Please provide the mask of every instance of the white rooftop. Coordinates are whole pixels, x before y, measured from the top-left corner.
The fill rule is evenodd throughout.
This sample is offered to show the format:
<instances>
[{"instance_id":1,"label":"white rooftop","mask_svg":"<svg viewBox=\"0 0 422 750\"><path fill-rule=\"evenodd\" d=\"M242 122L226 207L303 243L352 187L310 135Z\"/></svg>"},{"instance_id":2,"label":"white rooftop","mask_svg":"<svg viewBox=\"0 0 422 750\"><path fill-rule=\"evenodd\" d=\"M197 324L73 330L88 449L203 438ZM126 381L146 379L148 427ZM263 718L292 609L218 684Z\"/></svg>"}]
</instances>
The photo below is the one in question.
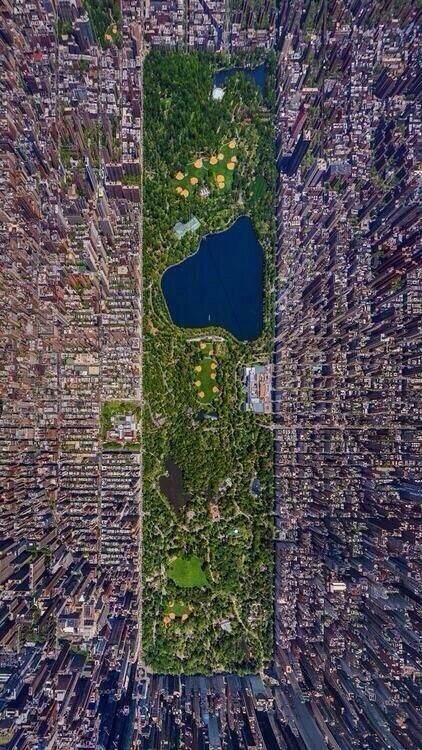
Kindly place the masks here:
<instances>
[{"instance_id":1,"label":"white rooftop","mask_svg":"<svg viewBox=\"0 0 422 750\"><path fill-rule=\"evenodd\" d=\"M223 99L225 91L224 89L220 87L214 86L212 93L212 98L217 101L221 101Z\"/></svg>"}]
</instances>

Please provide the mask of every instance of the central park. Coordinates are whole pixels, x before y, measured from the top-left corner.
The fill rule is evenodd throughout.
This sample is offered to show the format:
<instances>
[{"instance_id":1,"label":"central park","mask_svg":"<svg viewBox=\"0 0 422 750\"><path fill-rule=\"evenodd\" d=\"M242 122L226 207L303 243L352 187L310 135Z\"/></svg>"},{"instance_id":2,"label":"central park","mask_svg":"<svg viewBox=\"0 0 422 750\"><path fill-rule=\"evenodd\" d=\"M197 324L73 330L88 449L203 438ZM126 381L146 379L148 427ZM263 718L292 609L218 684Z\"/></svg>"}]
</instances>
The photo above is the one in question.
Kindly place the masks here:
<instances>
[{"instance_id":1,"label":"central park","mask_svg":"<svg viewBox=\"0 0 422 750\"><path fill-rule=\"evenodd\" d=\"M143 462L143 605L142 622L144 662L157 672L191 673L224 670L247 672L259 670L270 659L272 643L273 510L272 489L272 435L269 415L256 415L242 409L242 367L249 362L269 360L271 350L274 224L273 211L275 175L273 141L272 57L266 58L266 84L259 86L240 70L226 76L218 98L212 95L216 72L222 65L221 58L197 53L151 52L146 56L144 68L144 111L143 362L144 402L142 438ZM260 493L250 492L253 477L259 480Z\"/></svg>"}]
</instances>

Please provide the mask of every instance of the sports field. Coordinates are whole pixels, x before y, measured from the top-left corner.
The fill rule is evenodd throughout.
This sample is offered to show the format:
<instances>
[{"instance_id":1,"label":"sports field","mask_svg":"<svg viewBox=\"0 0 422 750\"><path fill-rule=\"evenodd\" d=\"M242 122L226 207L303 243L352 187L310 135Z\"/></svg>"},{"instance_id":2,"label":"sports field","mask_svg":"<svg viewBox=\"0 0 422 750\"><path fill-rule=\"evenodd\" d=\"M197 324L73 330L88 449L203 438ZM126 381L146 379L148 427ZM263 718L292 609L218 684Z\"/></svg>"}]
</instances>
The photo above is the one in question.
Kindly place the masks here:
<instances>
[{"instance_id":1,"label":"sports field","mask_svg":"<svg viewBox=\"0 0 422 750\"><path fill-rule=\"evenodd\" d=\"M205 186L209 189L214 189L220 191L230 190L232 184L234 171L238 162L238 155L237 140L234 138L222 145L220 149L214 154L196 157L193 161L187 164L183 171L178 169L172 180L175 191L181 198L188 198L195 191L199 188Z\"/></svg>"},{"instance_id":2,"label":"sports field","mask_svg":"<svg viewBox=\"0 0 422 750\"><path fill-rule=\"evenodd\" d=\"M213 346L211 342L201 342L199 344L199 356L193 368L194 384L197 397L201 404L208 405L217 397L220 391L217 381L218 364L214 355Z\"/></svg>"}]
</instances>

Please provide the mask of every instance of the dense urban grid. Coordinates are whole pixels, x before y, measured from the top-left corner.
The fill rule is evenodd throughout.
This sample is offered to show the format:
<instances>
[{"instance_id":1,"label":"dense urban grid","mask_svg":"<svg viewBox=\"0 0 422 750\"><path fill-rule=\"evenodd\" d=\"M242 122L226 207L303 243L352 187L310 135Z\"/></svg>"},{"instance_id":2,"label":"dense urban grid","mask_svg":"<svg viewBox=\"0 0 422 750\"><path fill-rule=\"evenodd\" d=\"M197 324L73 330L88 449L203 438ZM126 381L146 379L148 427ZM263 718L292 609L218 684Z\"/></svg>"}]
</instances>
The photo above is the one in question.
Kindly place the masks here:
<instances>
[{"instance_id":1,"label":"dense urban grid","mask_svg":"<svg viewBox=\"0 0 422 750\"><path fill-rule=\"evenodd\" d=\"M122 2L121 43L102 49L95 41L93 28L81 3L51 3L5 2L2 7L1 205L1 456L1 701L0 742L15 747L45 747L70 748L107 747L109 735L123 732L123 705L134 684L138 651L140 456L131 435L125 443L113 417L124 426L140 398L140 233L139 188L122 184L122 175L140 173L141 102L140 89L140 11L136 2ZM117 444L107 441L107 428L118 432Z\"/></svg>"},{"instance_id":2,"label":"dense urban grid","mask_svg":"<svg viewBox=\"0 0 422 750\"><path fill-rule=\"evenodd\" d=\"M0 330L0 744L8 748L74 750L123 748L166 749L413 750L422 744L418 718L420 695L420 597L418 503L421 496L418 376L420 372L421 273L418 221L420 190L420 72L417 41L421 18L415 3L398 0L292 0L285 2L175 0L56 0L2 0L1 15ZM272 47L276 54L276 161L278 170L274 356L272 366L242 361L238 376L245 375L246 405L247 419L263 419L274 439L274 650L271 665L259 674L154 675L144 663L142 562L143 254L143 60L157 46L186 51L202 48L235 64L258 61ZM193 227L187 222L174 228L183 235ZM272 405L267 382L272 375Z\"/></svg>"}]
</instances>

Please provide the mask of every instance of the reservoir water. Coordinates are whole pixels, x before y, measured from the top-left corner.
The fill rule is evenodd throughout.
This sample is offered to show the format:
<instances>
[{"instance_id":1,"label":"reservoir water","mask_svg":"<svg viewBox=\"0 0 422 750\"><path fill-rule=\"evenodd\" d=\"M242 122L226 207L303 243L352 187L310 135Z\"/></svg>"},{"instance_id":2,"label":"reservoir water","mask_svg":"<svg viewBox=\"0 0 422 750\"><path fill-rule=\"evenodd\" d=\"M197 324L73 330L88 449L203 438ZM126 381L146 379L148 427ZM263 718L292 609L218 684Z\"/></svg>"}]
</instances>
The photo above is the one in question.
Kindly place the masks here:
<instances>
[{"instance_id":1,"label":"reservoir water","mask_svg":"<svg viewBox=\"0 0 422 750\"><path fill-rule=\"evenodd\" d=\"M186 328L204 328L214 326L224 328L240 341L257 339L263 330L263 252L249 217L244 215L238 219L226 230L208 235L202 239L197 252L176 265L169 267L164 273L161 280L162 289L172 320L176 325Z\"/></svg>"},{"instance_id":2,"label":"reservoir water","mask_svg":"<svg viewBox=\"0 0 422 750\"><path fill-rule=\"evenodd\" d=\"M266 75L266 63L262 63L255 67L242 67L224 68L217 71L214 75L214 85L218 87L222 87L225 80L237 72L241 72L249 78L263 91Z\"/></svg>"}]
</instances>

